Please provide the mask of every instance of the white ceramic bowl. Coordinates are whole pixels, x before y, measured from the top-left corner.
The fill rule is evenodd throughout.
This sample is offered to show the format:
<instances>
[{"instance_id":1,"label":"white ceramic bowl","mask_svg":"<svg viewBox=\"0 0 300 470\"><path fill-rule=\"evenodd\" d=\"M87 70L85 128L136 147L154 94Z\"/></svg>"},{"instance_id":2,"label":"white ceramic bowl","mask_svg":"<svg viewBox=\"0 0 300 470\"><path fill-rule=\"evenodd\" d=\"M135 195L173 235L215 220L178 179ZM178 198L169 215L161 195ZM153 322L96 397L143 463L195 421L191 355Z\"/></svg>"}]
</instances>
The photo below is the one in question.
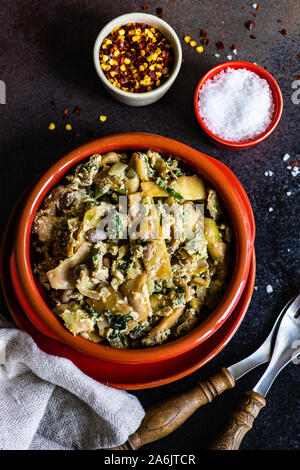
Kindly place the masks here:
<instances>
[{"instance_id":1,"label":"white ceramic bowl","mask_svg":"<svg viewBox=\"0 0 300 470\"><path fill-rule=\"evenodd\" d=\"M109 22L100 32L95 42L93 55L95 67L99 77L107 91L116 99L125 104L132 106L144 106L152 103L160 99L170 88L178 75L182 61L182 51L180 42L178 36L170 25L156 16L144 13L128 13L120 16ZM129 23L144 23L158 29L169 41L174 51L174 66L169 78L159 87L149 92L139 93L126 92L112 85L106 77L100 66L99 52L103 41L115 27L124 25Z\"/></svg>"}]
</instances>

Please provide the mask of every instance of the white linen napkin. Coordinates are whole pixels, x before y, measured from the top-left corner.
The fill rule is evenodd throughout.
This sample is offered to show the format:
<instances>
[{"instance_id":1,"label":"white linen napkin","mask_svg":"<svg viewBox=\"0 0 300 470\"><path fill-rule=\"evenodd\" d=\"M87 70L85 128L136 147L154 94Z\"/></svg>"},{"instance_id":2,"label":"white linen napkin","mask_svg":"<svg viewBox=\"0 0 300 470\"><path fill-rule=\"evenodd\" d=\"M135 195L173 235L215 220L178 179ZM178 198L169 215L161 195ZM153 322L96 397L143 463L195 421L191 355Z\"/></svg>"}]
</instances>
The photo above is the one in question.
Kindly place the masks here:
<instances>
[{"instance_id":1,"label":"white linen napkin","mask_svg":"<svg viewBox=\"0 0 300 470\"><path fill-rule=\"evenodd\" d=\"M144 410L136 397L124 391L105 386L88 377L75 366L70 360L47 354L40 350L28 334L16 328L14 324L0 315L0 450L34 450L50 449L57 450L110 448L122 444L139 426L144 416Z\"/></svg>"}]
</instances>

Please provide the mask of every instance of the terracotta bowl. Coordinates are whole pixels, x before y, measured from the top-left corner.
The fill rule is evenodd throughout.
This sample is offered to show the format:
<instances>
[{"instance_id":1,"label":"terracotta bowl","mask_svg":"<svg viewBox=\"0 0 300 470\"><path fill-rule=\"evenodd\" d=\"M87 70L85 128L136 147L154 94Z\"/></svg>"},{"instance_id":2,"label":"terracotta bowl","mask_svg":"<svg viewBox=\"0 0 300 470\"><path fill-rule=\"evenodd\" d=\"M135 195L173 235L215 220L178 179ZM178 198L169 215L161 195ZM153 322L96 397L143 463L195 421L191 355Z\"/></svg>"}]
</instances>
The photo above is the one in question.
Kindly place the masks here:
<instances>
[{"instance_id":1,"label":"terracotta bowl","mask_svg":"<svg viewBox=\"0 0 300 470\"><path fill-rule=\"evenodd\" d=\"M231 61L222 63L212 68L202 77L197 86L194 95L194 109L196 117L202 129L209 139L217 146L230 151L243 150L252 147L266 139L276 128L281 118L283 107L283 100L281 91L277 82L266 70L253 63L242 61ZM260 135L248 141L234 142L225 140L212 133L205 123L200 114L198 105L199 93L205 83L219 73L228 68L239 69L241 68L246 69L256 74L267 81L272 94L274 109L273 115L270 123L267 129Z\"/></svg>"},{"instance_id":2,"label":"terracotta bowl","mask_svg":"<svg viewBox=\"0 0 300 470\"><path fill-rule=\"evenodd\" d=\"M17 273L27 301L33 311L37 320L31 319L40 330L50 331L55 338L88 356L112 362L129 363L149 363L177 356L197 346L214 334L231 314L240 298L248 278L250 263L254 245L255 229L254 217L249 200L242 186L232 172L224 165L218 161L175 140L157 135L142 133L124 133L101 138L86 144L69 153L52 166L38 181L30 192L25 202L16 232L15 251ZM46 196L75 165L94 153L104 153L110 151L129 151L150 149L173 154L194 167L196 172L216 188L230 217L234 231L235 245L235 258L233 271L230 283L220 303L207 319L196 328L186 335L166 344L150 348L126 350L114 349L108 346L91 342L79 336L74 336L67 330L50 309L47 303L47 298L34 276L32 271L31 258L31 230L34 217ZM25 308L25 313L30 317L29 312Z\"/></svg>"}]
</instances>

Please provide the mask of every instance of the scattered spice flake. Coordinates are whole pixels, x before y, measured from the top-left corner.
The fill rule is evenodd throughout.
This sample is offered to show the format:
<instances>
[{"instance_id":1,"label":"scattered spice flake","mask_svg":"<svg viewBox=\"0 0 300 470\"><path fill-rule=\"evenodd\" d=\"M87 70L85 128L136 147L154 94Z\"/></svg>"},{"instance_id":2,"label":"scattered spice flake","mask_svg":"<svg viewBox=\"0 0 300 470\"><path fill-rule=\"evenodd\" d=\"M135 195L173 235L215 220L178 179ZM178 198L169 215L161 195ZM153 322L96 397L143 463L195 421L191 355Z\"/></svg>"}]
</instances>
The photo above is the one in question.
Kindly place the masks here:
<instances>
[{"instance_id":1,"label":"scattered spice flake","mask_svg":"<svg viewBox=\"0 0 300 470\"><path fill-rule=\"evenodd\" d=\"M279 30L279 33L284 36L288 34L287 33L286 29L282 28L283 29Z\"/></svg>"},{"instance_id":2,"label":"scattered spice flake","mask_svg":"<svg viewBox=\"0 0 300 470\"><path fill-rule=\"evenodd\" d=\"M257 11L260 11L261 10L261 6L258 4L256 8Z\"/></svg>"},{"instance_id":3,"label":"scattered spice flake","mask_svg":"<svg viewBox=\"0 0 300 470\"><path fill-rule=\"evenodd\" d=\"M52 122L51 122L48 127L49 130L51 131L55 129L55 124Z\"/></svg>"},{"instance_id":4,"label":"scattered spice flake","mask_svg":"<svg viewBox=\"0 0 300 470\"><path fill-rule=\"evenodd\" d=\"M141 8L145 11L149 9L147 8L149 8L147 4L143 4Z\"/></svg>"},{"instance_id":5,"label":"scattered spice flake","mask_svg":"<svg viewBox=\"0 0 300 470\"><path fill-rule=\"evenodd\" d=\"M101 115L100 114L99 119L101 122L105 122L107 120L107 116L105 115Z\"/></svg>"},{"instance_id":6,"label":"scattered spice flake","mask_svg":"<svg viewBox=\"0 0 300 470\"><path fill-rule=\"evenodd\" d=\"M79 106L75 106L72 112L73 113L78 117L80 117L82 110Z\"/></svg>"},{"instance_id":7,"label":"scattered spice flake","mask_svg":"<svg viewBox=\"0 0 300 470\"><path fill-rule=\"evenodd\" d=\"M202 46L198 46L197 45L196 50L198 53L202 53L204 50L203 46L201 45Z\"/></svg>"},{"instance_id":8,"label":"scattered spice flake","mask_svg":"<svg viewBox=\"0 0 300 470\"><path fill-rule=\"evenodd\" d=\"M256 17L258 16L254 13L252 14L255 19Z\"/></svg>"},{"instance_id":9,"label":"scattered spice flake","mask_svg":"<svg viewBox=\"0 0 300 470\"><path fill-rule=\"evenodd\" d=\"M250 20L245 23L245 27L249 30L251 30L255 27L255 23L251 20Z\"/></svg>"},{"instance_id":10,"label":"scattered spice flake","mask_svg":"<svg viewBox=\"0 0 300 470\"><path fill-rule=\"evenodd\" d=\"M158 17L162 18L164 10L164 8L159 7L156 9L156 13Z\"/></svg>"},{"instance_id":11,"label":"scattered spice flake","mask_svg":"<svg viewBox=\"0 0 300 470\"><path fill-rule=\"evenodd\" d=\"M217 48L217 49L222 50L224 49L224 45L223 41L217 41L215 44Z\"/></svg>"},{"instance_id":12,"label":"scattered spice flake","mask_svg":"<svg viewBox=\"0 0 300 470\"><path fill-rule=\"evenodd\" d=\"M67 131L71 131L72 130L72 126L70 124L66 124L65 128Z\"/></svg>"},{"instance_id":13,"label":"scattered spice flake","mask_svg":"<svg viewBox=\"0 0 300 470\"><path fill-rule=\"evenodd\" d=\"M197 42L193 40L191 41L189 42L191 43L189 43L191 47L195 47L197 44Z\"/></svg>"},{"instance_id":14,"label":"scattered spice flake","mask_svg":"<svg viewBox=\"0 0 300 470\"><path fill-rule=\"evenodd\" d=\"M257 37L255 35L251 34L250 37L252 39L257 39Z\"/></svg>"},{"instance_id":15,"label":"scattered spice flake","mask_svg":"<svg viewBox=\"0 0 300 470\"><path fill-rule=\"evenodd\" d=\"M244 10L246 7L244 6L240 7Z\"/></svg>"},{"instance_id":16,"label":"scattered spice flake","mask_svg":"<svg viewBox=\"0 0 300 470\"><path fill-rule=\"evenodd\" d=\"M300 80L300 74L297 74L294 76L296 80Z\"/></svg>"},{"instance_id":17,"label":"scattered spice flake","mask_svg":"<svg viewBox=\"0 0 300 470\"><path fill-rule=\"evenodd\" d=\"M279 19L276 20L278 21L276 22L281 23L281 20Z\"/></svg>"},{"instance_id":18,"label":"scattered spice flake","mask_svg":"<svg viewBox=\"0 0 300 470\"><path fill-rule=\"evenodd\" d=\"M78 132L77 131L75 135L77 136L76 137L80 136L80 133Z\"/></svg>"},{"instance_id":19,"label":"scattered spice flake","mask_svg":"<svg viewBox=\"0 0 300 470\"><path fill-rule=\"evenodd\" d=\"M237 55L237 47L236 43L233 43L231 47L232 52L236 55Z\"/></svg>"},{"instance_id":20,"label":"scattered spice flake","mask_svg":"<svg viewBox=\"0 0 300 470\"><path fill-rule=\"evenodd\" d=\"M66 119L67 119L69 113L68 109L64 109L63 114L63 118Z\"/></svg>"},{"instance_id":21,"label":"scattered spice flake","mask_svg":"<svg viewBox=\"0 0 300 470\"><path fill-rule=\"evenodd\" d=\"M200 32L200 36L204 38L208 37L207 36L207 30L203 29L201 29Z\"/></svg>"},{"instance_id":22,"label":"scattered spice flake","mask_svg":"<svg viewBox=\"0 0 300 470\"><path fill-rule=\"evenodd\" d=\"M203 46L208 46L210 41L208 38L202 38L204 39L200 39L202 40L200 41Z\"/></svg>"},{"instance_id":23,"label":"scattered spice flake","mask_svg":"<svg viewBox=\"0 0 300 470\"><path fill-rule=\"evenodd\" d=\"M296 55L298 56L299 59L300 57L300 53Z\"/></svg>"},{"instance_id":24,"label":"scattered spice flake","mask_svg":"<svg viewBox=\"0 0 300 470\"><path fill-rule=\"evenodd\" d=\"M189 36L185 36L184 39L185 42L188 43L191 41L191 37Z\"/></svg>"},{"instance_id":25,"label":"scattered spice flake","mask_svg":"<svg viewBox=\"0 0 300 470\"><path fill-rule=\"evenodd\" d=\"M292 168L293 167L294 167L298 165L300 163L297 161L295 161L290 164Z\"/></svg>"}]
</instances>

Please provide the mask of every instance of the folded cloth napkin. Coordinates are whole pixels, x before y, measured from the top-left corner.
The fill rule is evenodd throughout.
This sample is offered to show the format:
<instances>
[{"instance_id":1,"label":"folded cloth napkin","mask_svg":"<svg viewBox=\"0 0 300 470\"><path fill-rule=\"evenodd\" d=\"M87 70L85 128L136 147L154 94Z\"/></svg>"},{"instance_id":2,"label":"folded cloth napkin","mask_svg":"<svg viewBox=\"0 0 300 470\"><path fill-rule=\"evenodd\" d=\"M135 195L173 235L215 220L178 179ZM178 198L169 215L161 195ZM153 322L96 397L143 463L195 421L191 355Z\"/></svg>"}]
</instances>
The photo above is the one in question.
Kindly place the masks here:
<instances>
[{"instance_id":1,"label":"folded cloth napkin","mask_svg":"<svg viewBox=\"0 0 300 470\"><path fill-rule=\"evenodd\" d=\"M16 328L15 325L0 315L0 450L40 450L47 449L60 450L109 448L123 443L139 426L144 416L143 408L136 397L124 391L111 388L94 381L78 369L70 360L47 354L40 350L28 334Z\"/></svg>"}]
</instances>

